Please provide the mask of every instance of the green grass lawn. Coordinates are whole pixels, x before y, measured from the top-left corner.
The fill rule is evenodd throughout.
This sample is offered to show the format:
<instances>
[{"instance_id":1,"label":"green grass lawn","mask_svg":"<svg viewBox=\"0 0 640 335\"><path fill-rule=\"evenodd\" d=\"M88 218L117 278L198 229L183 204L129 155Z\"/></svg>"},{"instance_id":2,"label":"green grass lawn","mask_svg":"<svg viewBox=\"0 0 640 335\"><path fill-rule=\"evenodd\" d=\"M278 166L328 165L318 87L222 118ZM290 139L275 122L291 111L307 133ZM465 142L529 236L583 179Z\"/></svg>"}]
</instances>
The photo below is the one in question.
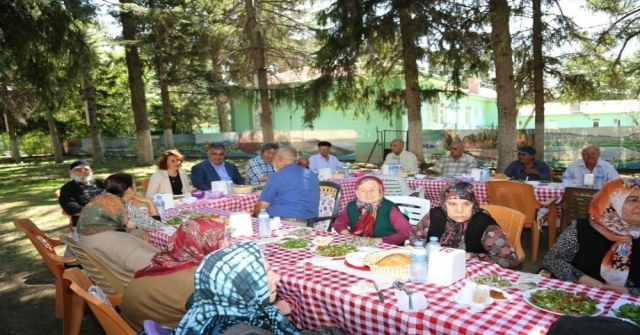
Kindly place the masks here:
<instances>
[{"instance_id":1,"label":"green grass lawn","mask_svg":"<svg viewBox=\"0 0 640 335\"><path fill-rule=\"evenodd\" d=\"M69 158L60 164L55 164L52 157L27 158L20 164L9 163L8 159L0 161L0 246L0 262L3 266L0 272L0 278L7 278L7 274L32 270L43 265L37 253L27 238L14 227L13 220L20 218L29 218L49 236L54 237L70 233L67 227L68 219L63 214L53 193L69 180L68 165L79 158ZM135 158L121 157L106 157L108 164L91 166L94 172L94 178L103 180L113 173L124 172L132 174L138 182L138 192L142 195L142 189L139 181L155 172L158 167L136 167ZM183 163L183 168L189 172L190 168L199 161L193 160ZM237 164L240 171L244 176L244 160L230 160ZM86 159L91 162L90 156Z\"/></svg>"}]
</instances>

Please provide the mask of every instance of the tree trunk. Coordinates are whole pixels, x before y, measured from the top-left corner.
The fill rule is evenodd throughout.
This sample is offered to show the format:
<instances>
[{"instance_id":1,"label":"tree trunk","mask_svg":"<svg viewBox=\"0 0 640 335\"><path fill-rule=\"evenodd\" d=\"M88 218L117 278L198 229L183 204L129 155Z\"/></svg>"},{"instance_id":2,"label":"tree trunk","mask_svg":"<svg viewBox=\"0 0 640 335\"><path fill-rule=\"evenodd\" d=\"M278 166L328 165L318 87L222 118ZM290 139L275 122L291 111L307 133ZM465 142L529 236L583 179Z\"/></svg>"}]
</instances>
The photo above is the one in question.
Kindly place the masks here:
<instances>
[{"instance_id":1,"label":"tree trunk","mask_svg":"<svg viewBox=\"0 0 640 335\"><path fill-rule=\"evenodd\" d=\"M516 146L516 121L517 117L515 85L513 71L513 63L511 42L509 26L510 8L508 4L508 0L489 0L489 9L491 20L491 33L492 45L496 75L497 106L499 119L498 126L498 163L497 170L501 172L505 169L508 164L516 158L515 152Z\"/></svg>"},{"instance_id":2,"label":"tree trunk","mask_svg":"<svg viewBox=\"0 0 640 335\"><path fill-rule=\"evenodd\" d=\"M15 120L12 114L5 110L4 114L5 116L5 120L7 127L7 131L9 135L12 160L12 161L16 163L20 163L21 159L18 142L17 135L15 127Z\"/></svg>"},{"instance_id":3,"label":"tree trunk","mask_svg":"<svg viewBox=\"0 0 640 335\"><path fill-rule=\"evenodd\" d=\"M153 153L153 149L151 139L144 87L142 76L142 65L136 44L136 21L134 15L130 10L126 10L126 6L135 2L132 0L120 0L120 3L125 5L120 12L120 17L123 28L123 36L127 68L128 72L129 86L131 93L131 103L136 127L137 145L137 164L140 166L149 166L154 164Z\"/></svg>"},{"instance_id":4,"label":"tree trunk","mask_svg":"<svg viewBox=\"0 0 640 335\"><path fill-rule=\"evenodd\" d=\"M62 146L60 142L54 117L48 112L46 116L49 132L50 138L52 145L54 153L54 157L55 163L62 163L64 160L63 154L63 150Z\"/></svg>"},{"instance_id":5,"label":"tree trunk","mask_svg":"<svg viewBox=\"0 0 640 335\"><path fill-rule=\"evenodd\" d=\"M160 58L160 56L156 55L156 72L158 75L158 79L160 87L162 106L163 124L163 133L165 150L174 149L175 147L173 139L172 128L171 102L170 101L168 85L163 61Z\"/></svg>"},{"instance_id":6,"label":"tree trunk","mask_svg":"<svg viewBox=\"0 0 640 335\"><path fill-rule=\"evenodd\" d=\"M251 55L254 66L254 70L258 77L258 86L261 108L261 125L263 137L263 142L274 142L274 137L272 121L272 114L269 99L268 89L267 70L265 66L265 62L264 49L261 31L257 19L257 11L253 3L254 0L245 0L245 4L248 18L247 29L247 33L251 42Z\"/></svg>"},{"instance_id":7,"label":"tree trunk","mask_svg":"<svg viewBox=\"0 0 640 335\"><path fill-rule=\"evenodd\" d=\"M220 133L231 132L231 126L229 116L228 97L225 92L219 92L217 89L212 94L212 99L216 99L216 106L218 117ZM214 43L211 53L212 71L212 82L216 85L222 84L222 69L220 63L219 50L217 46L220 43Z\"/></svg>"},{"instance_id":8,"label":"tree trunk","mask_svg":"<svg viewBox=\"0 0 640 335\"><path fill-rule=\"evenodd\" d=\"M417 59L415 42L411 37L411 17L407 10L403 8L399 10L400 22L400 30L402 42L403 65L405 84L405 103L407 108L408 128L408 149L417 156L419 162L424 162L424 157L422 131L420 89L418 81L419 74L417 66Z\"/></svg>"},{"instance_id":9,"label":"tree trunk","mask_svg":"<svg viewBox=\"0 0 640 335\"><path fill-rule=\"evenodd\" d=\"M544 68L542 50L543 36L542 25L541 0L533 0L533 47L534 79L534 92L535 114L535 122L534 143L536 150L536 158L544 160L544 143L545 137L544 133L545 129L544 120L545 122L544 107L544 85L543 70Z\"/></svg>"},{"instance_id":10,"label":"tree trunk","mask_svg":"<svg viewBox=\"0 0 640 335\"><path fill-rule=\"evenodd\" d=\"M92 142L92 164L106 164L106 161L104 157L103 151L97 118L97 110L95 102L94 89L89 80L88 79L83 90L83 96L85 100L87 111L86 109Z\"/></svg>"}]
</instances>

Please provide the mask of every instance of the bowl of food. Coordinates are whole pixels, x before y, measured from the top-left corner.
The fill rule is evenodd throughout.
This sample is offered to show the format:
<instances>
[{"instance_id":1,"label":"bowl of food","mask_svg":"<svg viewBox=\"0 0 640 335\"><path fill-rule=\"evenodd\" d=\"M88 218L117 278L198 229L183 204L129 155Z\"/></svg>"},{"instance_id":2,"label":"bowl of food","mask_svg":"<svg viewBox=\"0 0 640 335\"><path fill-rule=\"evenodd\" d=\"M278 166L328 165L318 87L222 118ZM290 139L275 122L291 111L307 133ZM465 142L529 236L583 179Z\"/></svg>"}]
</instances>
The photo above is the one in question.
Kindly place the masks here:
<instances>
[{"instance_id":1,"label":"bowl of food","mask_svg":"<svg viewBox=\"0 0 640 335\"><path fill-rule=\"evenodd\" d=\"M352 173L353 177L361 177L365 175L365 172L361 171L356 171Z\"/></svg>"},{"instance_id":2,"label":"bowl of food","mask_svg":"<svg viewBox=\"0 0 640 335\"><path fill-rule=\"evenodd\" d=\"M365 252L352 252L345 255L345 261L351 265L355 266L356 267L363 267L365 266L364 262L365 258L371 253Z\"/></svg>"},{"instance_id":3,"label":"bowl of food","mask_svg":"<svg viewBox=\"0 0 640 335\"><path fill-rule=\"evenodd\" d=\"M191 196L195 198L200 199L204 197L204 192L202 191L193 191L195 192L191 192Z\"/></svg>"},{"instance_id":4,"label":"bowl of food","mask_svg":"<svg viewBox=\"0 0 640 335\"><path fill-rule=\"evenodd\" d=\"M343 179L345 176L345 174L343 173L333 173L332 175L332 179Z\"/></svg>"},{"instance_id":5,"label":"bowl of food","mask_svg":"<svg viewBox=\"0 0 640 335\"><path fill-rule=\"evenodd\" d=\"M333 238L329 236L318 236L320 237L316 237L312 242L314 245L319 246L325 246L330 244L333 240Z\"/></svg>"},{"instance_id":6,"label":"bowl of food","mask_svg":"<svg viewBox=\"0 0 640 335\"><path fill-rule=\"evenodd\" d=\"M236 194L248 194L252 192L253 190L253 186L249 185L235 185L234 183L233 189L233 193Z\"/></svg>"},{"instance_id":7,"label":"bowl of food","mask_svg":"<svg viewBox=\"0 0 640 335\"><path fill-rule=\"evenodd\" d=\"M211 191L209 194L209 198L212 199L217 199L222 197L223 193L220 191Z\"/></svg>"},{"instance_id":8,"label":"bowl of food","mask_svg":"<svg viewBox=\"0 0 640 335\"><path fill-rule=\"evenodd\" d=\"M494 302L499 303L505 303L511 300L513 297L512 295L501 289L493 287L489 287L489 292L490 298L492 298Z\"/></svg>"},{"instance_id":9,"label":"bowl of food","mask_svg":"<svg viewBox=\"0 0 640 335\"><path fill-rule=\"evenodd\" d=\"M427 175L423 174L415 174L414 178L415 177L417 179L426 179Z\"/></svg>"},{"instance_id":10,"label":"bowl of food","mask_svg":"<svg viewBox=\"0 0 640 335\"><path fill-rule=\"evenodd\" d=\"M197 198L196 197L188 196L190 197L185 197L181 199L182 203L187 204L192 204L196 202Z\"/></svg>"},{"instance_id":11,"label":"bowl of food","mask_svg":"<svg viewBox=\"0 0 640 335\"><path fill-rule=\"evenodd\" d=\"M363 264L369 267L373 275L388 277L403 277L409 275L410 263L410 250L402 249L397 249L393 250L386 250L372 253L365 257Z\"/></svg>"}]
</instances>

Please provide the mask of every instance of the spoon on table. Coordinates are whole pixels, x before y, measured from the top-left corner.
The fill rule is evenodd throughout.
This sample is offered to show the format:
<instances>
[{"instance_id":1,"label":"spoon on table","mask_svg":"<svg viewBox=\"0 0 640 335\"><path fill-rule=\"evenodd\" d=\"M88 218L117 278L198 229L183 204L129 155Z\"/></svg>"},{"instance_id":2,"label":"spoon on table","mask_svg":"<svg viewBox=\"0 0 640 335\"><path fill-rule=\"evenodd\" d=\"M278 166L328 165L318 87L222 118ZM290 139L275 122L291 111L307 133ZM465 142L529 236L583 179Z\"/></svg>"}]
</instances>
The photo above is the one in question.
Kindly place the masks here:
<instances>
[{"instance_id":1,"label":"spoon on table","mask_svg":"<svg viewBox=\"0 0 640 335\"><path fill-rule=\"evenodd\" d=\"M408 306L411 311L413 309L412 298L412 294L415 292L412 290L406 290L405 285L405 284L400 281L396 280L394 282L393 280L392 286L397 289L403 291L407 294L408 298Z\"/></svg>"}]
</instances>

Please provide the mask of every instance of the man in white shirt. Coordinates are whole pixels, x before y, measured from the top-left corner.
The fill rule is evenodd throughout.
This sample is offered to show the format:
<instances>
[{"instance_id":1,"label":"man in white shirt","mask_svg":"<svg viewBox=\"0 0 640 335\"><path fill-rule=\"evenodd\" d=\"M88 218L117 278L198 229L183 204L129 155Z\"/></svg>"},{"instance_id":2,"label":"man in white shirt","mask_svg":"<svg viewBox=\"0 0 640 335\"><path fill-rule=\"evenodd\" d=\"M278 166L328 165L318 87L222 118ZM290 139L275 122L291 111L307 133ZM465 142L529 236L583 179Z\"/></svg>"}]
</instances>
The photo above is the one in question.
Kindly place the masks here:
<instances>
[{"instance_id":1,"label":"man in white shirt","mask_svg":"<svg viewBox=\"0 0 640 335\"><path fill-rule=\"evenodd\" d=\"M391 153L388 154L385 159L384 164L400 163L403 169L413 171L419 169L417 158L414 154L404 149L404 141L401 139L394 139L391 143Z\"/></svg>"},{"instance_id":2,"label":"man in white shirt","mask_svg":"<svg viewBox=\"0 0 640 335\"><path fill-rule=\"evenodd\" d=\"M571 163L567 168L571 179L577 179L580 184L582 183L584 174L595 174L598 166L603 168L605 176L605 181L620 178L619 174L615 169L612 164L599 158L600 156L600 150L598 146L594 145L585 145L581 152L582 158Z\"/></svg>"},{"instance_id":3,"label":"man in white shirt","mask_svg":"<svg viewBox=\"0 0 640 335\"><path fill-rule=\"evenodd\" d=\"M324 141L320 141L318 144L318 149L319 153L315 155L309 156L309 169L316 173L321 169L330 167L332 174L336 172L345 165L334 156L329 154L332 146L330 142Z\"/></svg>"}]
</instances>

